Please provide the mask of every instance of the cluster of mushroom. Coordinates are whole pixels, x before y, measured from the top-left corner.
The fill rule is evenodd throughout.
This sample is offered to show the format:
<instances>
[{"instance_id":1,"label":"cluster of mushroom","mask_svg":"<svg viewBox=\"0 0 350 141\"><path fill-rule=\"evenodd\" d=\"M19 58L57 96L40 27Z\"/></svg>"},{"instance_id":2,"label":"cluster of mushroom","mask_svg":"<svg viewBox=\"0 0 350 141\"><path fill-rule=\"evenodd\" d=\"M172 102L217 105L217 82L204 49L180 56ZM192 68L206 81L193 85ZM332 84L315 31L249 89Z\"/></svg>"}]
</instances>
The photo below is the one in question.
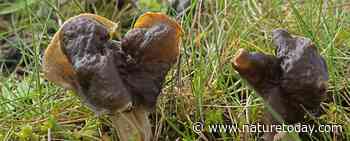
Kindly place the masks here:
<instances>
[{"instance_id":1,"label":"cluster of mushroom","mask_svg":"<svg viewBox=\"0 0 350 141\"><path fill-rule=\"evenodd\" d=\"M120 41L113 40L114 32L118 25L107 19L93 14L82 14L66 21L54 36L44 55L43 68L46 78L65 88L73 90L82 98L83 102L98 114L109 114L121 140L126 141L131 138L144 141L150 141L152 136L151 127L148 118L148 113L154 109L158 95L161 93L161 87L166 75L172 64L176 63L179 53L179 44L182 31L181 26L164 14L156 13L146 13L139 17L134 26Z\"/></svg>"},{"instance_id":2,"label":"cluster of mushroom","mask_svg":"<svg viewBox=\"0 0 350 141\"><path fill-rule=\"evenodd\" d=\"M166 75L173 64L177 61L179 54L179 46L182 33L182 29L178 23L162 13L146 13L138 18L133 28L119 40L115 40L117 24L103 17L92 14L83 14L73 17L66 21L54 36L44 54L43 70L47 79L65 88L73 90L81 97L83 102L98 114L109 114L121 140L126 141L132 138L144 141L152 140L152 129L147 114L154 109L156 102ZM274 30L273 39L276 46L276 56L259 53L250 53L243 49L239 50L235 56L233 66L239 73L264 99L271 108L266 113L267 117L266 124L278 124L284 122L291 124L302 121L306 112L316 113L326 92L328 76L327 67L324 60L319 54L315 46L309 39L293 36L284 30ZM265 134L265 140L274 140L276 132ZM278 117L273 115L272 111L277 113Z\"/></svg>"}]
</instances>

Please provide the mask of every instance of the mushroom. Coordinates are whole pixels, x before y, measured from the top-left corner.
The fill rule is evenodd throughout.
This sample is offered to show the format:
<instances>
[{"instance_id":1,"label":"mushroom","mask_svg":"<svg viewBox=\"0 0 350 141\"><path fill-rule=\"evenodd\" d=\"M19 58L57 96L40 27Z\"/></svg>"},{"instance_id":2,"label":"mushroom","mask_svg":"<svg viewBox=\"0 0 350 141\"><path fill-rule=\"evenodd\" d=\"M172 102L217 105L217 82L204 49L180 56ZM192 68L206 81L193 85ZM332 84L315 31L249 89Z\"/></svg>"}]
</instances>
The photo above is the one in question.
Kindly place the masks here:
<instances>
[{"instance_id":1,"label":"mushroom","mask_svg":"<svg viewBox=\"0 0 350 141\"><path fill-rule=\"evenodd\" d=\"M265 124L269 125L274 124L279 124L283 123L290 124L294 124L303 121L305 115L310 114L316 117L320 109L320 104L326 95L328 76L328 72L325 60L320 56L314 43L309 39L303 37L293 36L285 30L281 29L273 30L273 41L276 47L276 56L268 55L261 53L250 53L244 49L240 49L236 54L233 61L233 68L238 71L239 75L249 83L258 94L262 97L269 108L266 114ZM274 140L276 132L271 133L266 133L264 136L265 140Z\"/></svg>"},{"instance_id":2,"label":"mushroom","mask_svg":"<svg viewBox=\"0 0 350 141\"><path fill-rule=\"evenodd\" d=\"M65 22L54 36L44 54L43 69L45 77L49 80L67 89L75 91L85 104L97 114L106 114L110 115L113 125L116 129L120 140L125 141L132 139L147 141L151 140L152 136L152 129L148 117L149 113L155 109L157 98L160 93L166 75L172 65L176 62L179 55L179 46L182 30L179 24L164 14L147 12L138 18L133 28L119 41L112 40L113 36L117 36L114 31L119 25L107 19L93 14L82 14L71 18Z\"/></svg>"}]
</instances>

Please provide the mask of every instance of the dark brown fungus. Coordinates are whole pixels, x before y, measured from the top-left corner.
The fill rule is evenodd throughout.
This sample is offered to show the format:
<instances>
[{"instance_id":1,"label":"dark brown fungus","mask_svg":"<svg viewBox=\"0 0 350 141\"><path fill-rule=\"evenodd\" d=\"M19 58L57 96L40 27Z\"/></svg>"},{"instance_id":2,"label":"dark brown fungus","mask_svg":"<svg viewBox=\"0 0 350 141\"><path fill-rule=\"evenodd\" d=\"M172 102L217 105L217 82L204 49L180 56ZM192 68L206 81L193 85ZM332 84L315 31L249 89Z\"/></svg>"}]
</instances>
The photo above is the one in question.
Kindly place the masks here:
<instances>
[{"instance_id":1,"label":"dark brown fungus","mask_svg":"<svg viewBox=\"0 0 350 141\"><path fill-rule=\"evenodd\" d=\"M77 92L89 106L97 112L106 112L111 113L118 109L122 110L131 105L132 99L130 94L122 80L122 76L119 71L121 69L125 69L126 62L126 58L121 49L120 44L113 44L113 42L109 40L108 31L103 25L93 20L86 17L79 17L68 22L62 29L63 38L62 45L63 52L67 55L68 59L76 73L75 87L73 86Z\"/></svg>"},{"instance_id":2,"label":"dark brown fungus","mask_svg":"<svg viewBox=\"0 0 350 141\"><path fill-rule=\"evenodd\" d=\"M102 17L91 14L83 14L72 18L65 22L61 28L55 35L45 52L43 66L44 72L47 79L76 92L89 107L94 110L97 114L106 113L110 115L114 126L117 129L120 140L125 141L132 139L143 141L150 141L152 137L152 129L148 119L148 113L155 108L157 98L161 91L164 79L172 64L174 64L179 54L179 43L182 30L180 26L166 15L158 13L146 13L138 18L133 28L123 37L121 41L113 41L109 36L114 34L113 32L116 24Z\"/></svg>"},{"instance_id":3,"label":"dark brown fungus","mask_svg":"<svg viewBox=\"0 0 350 141\"><path fill-rule=\"evenodd\" d=\"M317 116L317 114L320 109L320 103L323 101L326 94L328 77L328 73L326 64L323 58L319 54L315 45L311 40L303 37L293 36L289 34L286 30L281 29L273 30L273 41L276 47L276 56L268 55L261 53L250 53L243 49L240 49L236 54L233 62L233 66L241 76L244 79L251 85L258 94L262 96L267 105L268 112L266 112L265 124L279 124L283 123L290 124L294 124L303 121L304 117L307 113ZM266 133L264 136L265 140L273 140L275 133Z\"/></svg>"}]
</instances>

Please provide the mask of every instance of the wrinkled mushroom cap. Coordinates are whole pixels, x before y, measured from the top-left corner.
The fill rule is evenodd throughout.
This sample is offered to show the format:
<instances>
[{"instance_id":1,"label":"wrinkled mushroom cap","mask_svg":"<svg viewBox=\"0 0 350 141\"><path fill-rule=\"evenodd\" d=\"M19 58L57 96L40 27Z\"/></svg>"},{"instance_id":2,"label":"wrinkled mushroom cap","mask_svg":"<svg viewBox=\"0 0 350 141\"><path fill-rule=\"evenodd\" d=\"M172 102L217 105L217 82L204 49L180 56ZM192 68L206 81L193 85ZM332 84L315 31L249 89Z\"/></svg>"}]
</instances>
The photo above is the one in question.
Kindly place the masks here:
<instances>
[{"instance_id":1,"label":"wrinkled mushroom cap","mask_svg":"<svg viewBox=\"0 0 350 141\"><path fill-rule=\"evenodd\" d=\"M61 27L55 34L49 44L47 49L45 51L43 61L43 69L44 75L48 80L52 81L61 86L68 89L73 89L72 85L70 84L73 84L73 79L76 74L74 73L77 73L73 70L72 65L69 61L66 55L63 53L62 48L62 27L67 23L71 21L80 17L86 17L94 20L105 26L109 31L111 37L116 36L118 36L116 32L115 31L118 26L118 24L111 21L103 17L93 14L84 13L70 18L66 21L64 23Z\"/></svg>"},{"instance_id":2,"label":"wrinkled mushroom cap","mask_svg":"<svg viewBox=\"0 0 350 141\"><path fill-rule=\"evenodd\" d=\"M177 59L179 55L179 45L182 29L176 22L166 15L158 13L146 13L139 18L131 32L136 31L143 31L137 36L127 36L122 39L130 43L138 41L134 46L115 44L115 42L106 38L108 33L113 33L117 24L102 17L91 14L84 14L71 18L65 22L59 30L54 36L44 54L43 69L45 77L49 80L65 88L73 90L79 95L88 106L98 112L102 110L108 112L119 111L128 107L122 105L127 105L131 103L148 107L153 107L161 89L166 74L171 66ZM138 56L132 56L130 48L134 48L142 53ZM142 60L139 62L134 63L127 59L130 54L132 60Z\"/></svg>"},{"instance_id":3,"label":"wrinkled mushroom cap","mask_svg":"<svg viewBox=\"0 0 350 141\"><path fill-rule=\"evenodd\" d=\"M276 56L269 55L262 53L251 53L241 48L236 54L233 61L233 66L242 78L246 80L254 89L257 93L263 97L267 104L271 106L272 110L282 117L287 123L295 123L304 119L305 112L316 115L320 108L320 103L322 102L327 90L328 72L326 63L322 56L318 52L316 47L310 39L293 35L286 30L278 29L272 32L273 41L275 45L276 52ZM277 122L279 119L272 114L268 114L267 121Z\"/></svg>"}]
</instances>

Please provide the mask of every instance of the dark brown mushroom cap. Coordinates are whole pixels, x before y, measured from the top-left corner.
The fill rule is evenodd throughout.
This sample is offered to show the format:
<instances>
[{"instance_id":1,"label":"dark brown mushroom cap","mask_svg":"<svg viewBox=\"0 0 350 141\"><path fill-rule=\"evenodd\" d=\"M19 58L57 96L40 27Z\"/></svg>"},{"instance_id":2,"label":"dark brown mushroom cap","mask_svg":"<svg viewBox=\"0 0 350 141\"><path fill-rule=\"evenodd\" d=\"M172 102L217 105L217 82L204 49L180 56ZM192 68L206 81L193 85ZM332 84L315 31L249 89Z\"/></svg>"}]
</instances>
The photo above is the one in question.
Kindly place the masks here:
<instances>
[{"instance_id":1,"label":"dark brown mushroom cap","mask_svg":"<svg viewBox=\"0 0 350 141\"><path fill-rule=\"evenodd\" d=\"M149 109L155 106L157 98L161 91L162 85L166 75L171 66L177 59L179 47L178 24L162 14L156 13L147 13L140 18L145 20L137 20L138 28L133 29L122 39L122 43L110 39L110 32L113 32L112 27L113 23L103 18L96 16L77 16L67 21L61 28L46 51L44 57L44 72L48 79L74 91L80 96L87 105L98 113L104 112L109 113L117 111L123 111L130 108L131 104L148 108ZM51 57L57 57L55 60ZM170 51L177 50L174 52Z\"/></svg>"},{"instance_id":2,"label":"dark brown mushroom cap","mask_svg":"<svg viewBox=\"0 0 350 141\"><path fill-rule=\"evenodd\" d=\"M308 39L301 37L294 37L284 30L275 30L273 33L273 40L276 46L276 56L266 55L262 53L250 53L242 49L235 55L233 66L239 73L265 100L270 105L272 109L280 115L286 122L291 123L297 122L303 119L307 109L311 113L319 111L320 103L324 98L327 89L328 73L326 64L323 58L319 54L314 44Z\"/></svg>"},{"instance_id":3,"label":"dark brown mushroom cap","mask_svg":"<svg viewBox=\"0 0 350 141\"><path fill-rule=\"evenodd\" d=\"M62 44L62 49L69 61L71 63L76 74L75 77L74 90L76 90L79 96L83 98L84 102L97 112L111 112L117 110L122 110L132 103L132 97L124 83L120 71L124 67L126 66L126 55L121 51L120 44L116 44L109 40L109 33L106 27L94 20L86 17L78 17L65 24L62 28L63 39Z\"/></svg>"},{"instance_id":4,"label":"dark brown mushroom cap","mask_svg":"<svg viewBox=\"0 0 350 141\"><path fill-rule=\"evenodd\" d=\"M119 25L103 17L97 15L85 13L77 16L75 16L67 20L62 26L55 34L50 42L50 43L45 51L43 58L43 62L42 66L45 78L65 88L70 89L74 89L73 87L74 79L76 74L72 67L72 65L68 60L67 56L62 52L62 27L64 26L70 21L77 18L82 17L88 18L94 20L103 25L107 28L109 32L112 37L118 35L114 31L118 26Z\"/></svg>"},{"instance_id":5,"label":"dark brown mushroom cap","mask_svg":"<svg viewBox=\"0 0 350 141\"><path fill-rule=\"evenodd\" d=\"M156 13L148 12L138 18L133 29L128 32L121 40L122 49L133 58L134 64L127 66L128 78L125 79L128 85L136 103L142 105L151 109L155 106L158 95L160 94L162 85L166 75L172 65L176 62L179 55L179 46L182 33L182 28L178 23L162 13Z\"/></svg>"},{"instance_id":6,"label":"dark brown mushroom cap","mask_svg":"<svg viewBox=\"0 0 350 141\"><path fill-rule=\"evenodd\" d=\"M313 44L311 40L303 37L292 37L287 31L282 29L278 29L273 31L273 40L276 47L277 54L276 57L281 60L280 66L283 71L282 78L282 85L283 89L287 90L286 93L295 93L301 89L301 92L307 93L307 91L316 93L318 89L320 94L324 94L326 90L327 86L328 76L328 72L325 60L320 56L315 45ZM308 88L308 90L305 89Z\"/></svg>"}]
</instances>

